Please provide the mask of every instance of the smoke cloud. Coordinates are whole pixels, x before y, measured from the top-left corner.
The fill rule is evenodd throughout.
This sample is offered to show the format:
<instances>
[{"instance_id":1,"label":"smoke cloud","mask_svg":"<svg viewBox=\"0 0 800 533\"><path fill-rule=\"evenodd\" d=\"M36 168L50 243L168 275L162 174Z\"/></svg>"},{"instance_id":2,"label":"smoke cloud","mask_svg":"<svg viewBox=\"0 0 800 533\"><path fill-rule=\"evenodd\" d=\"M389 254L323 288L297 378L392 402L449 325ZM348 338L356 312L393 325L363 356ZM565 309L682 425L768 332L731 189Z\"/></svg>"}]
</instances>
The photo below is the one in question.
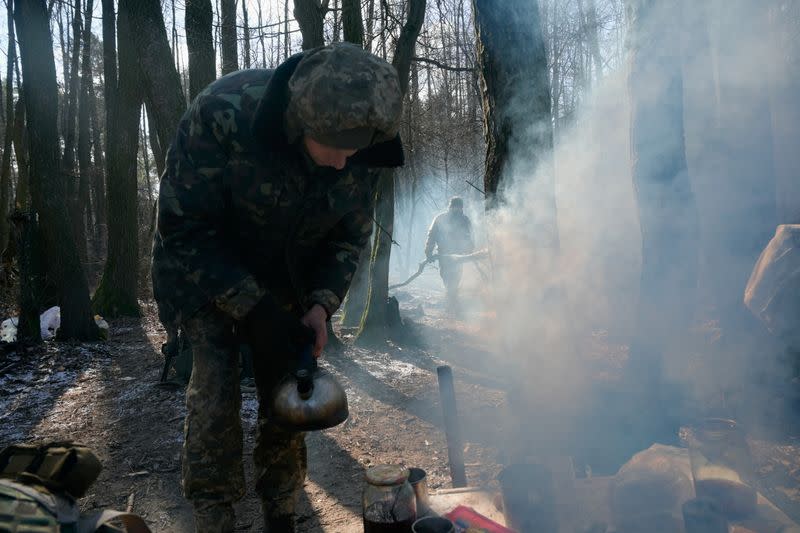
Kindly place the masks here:
<instances>
[{"instance_id":1,"label":"smoke cloud","mask_svg":"<svg viewBox=\"0 0 800 533\"><path fill-rule=\"evenodd\" d=\"M689 409L681 415L702 415L721 408L729 415L739 414L736 393L752 382L754 357L775 360L776 353L755 352L753 343L740 343L740 325L757 331L741 300L750 270L779 223L789 222L800 210L797 181L798 155L788 150L783 135L797 134L798 126L774 117L799 111L787 88L798 88L797 69L790 68L790 55L770 30L777 23L751 2L715 2L707 12L688 5L682 32L675 40L675 57L682 61L686 155L699 223L699 257L686 259L700 264L697 286L664 296L664 300L692 298L695 317L672 317L667 313L648 325L637 313L642 257L638 205L631 173L630 104L626 67L609 74L596 86L569 127L561 131L554 153L554 169L539 169L535 175L508 175L503 206L487 214L485 224L491 251L492 283L480 320L494 320L484 331L492 331L496 357L509 363L514 383L512 401L521 405L529 429L525 446L554 450L574 435L580 415L599 408L594 390L604 378L619 384L627 353L624 348L643 328L670 332L675 341L664 347L665 377L686 393L671 399ZM543 245L545 230L537 222L537 214L547 207L546 172L554 172L560 248L557 252ZM685 217L684 206L674 206L674 217ZM639 79L637 90L647 90L648 80ZM511 157L529 157L522 149ZM658 125L643 134L657 135ZM608 354L609 346L618 347L618 353ZM686 253L677 245L673 253Z\"/></svg>"}]
</instances>

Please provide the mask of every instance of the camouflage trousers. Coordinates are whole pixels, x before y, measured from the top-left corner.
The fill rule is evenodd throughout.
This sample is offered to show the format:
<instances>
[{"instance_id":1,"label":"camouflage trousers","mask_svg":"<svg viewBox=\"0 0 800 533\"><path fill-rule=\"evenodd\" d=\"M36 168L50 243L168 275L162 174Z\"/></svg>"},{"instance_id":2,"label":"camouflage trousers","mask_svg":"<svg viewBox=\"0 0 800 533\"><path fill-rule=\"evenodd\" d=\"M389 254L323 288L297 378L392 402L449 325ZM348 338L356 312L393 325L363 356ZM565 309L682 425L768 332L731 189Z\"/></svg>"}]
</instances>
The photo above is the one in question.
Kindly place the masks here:
<instances>
[{"instance_id":1,"label":"camouflage trousers","mask_svg":"<svg viewBox=\"0 0 800 533\"><path fill-rule=\"evenodd\" d=\"M454 261L445 259L439 259L439 265L440 275L445 286L447 302L447 310L453 313L457 312L459 307L459 290L463 269L463 265Z\"/></svg>"},{"instance_id":2,"label":"camouflage trousers","mask_svg":"<svg viewBox=\"0 0 800 533\"><path fill-rule=\"evenodd\" d=\"M184 494L194 505L197 517L214 513L200 511L220 506L227 507L245 494L245 485L242 456L243 452L239 357L235 322L216 308L208 308L186 321L183 326L193 348L193 369L186 393L187 416L185 421L182 466L182 482ZM275 349L268 353L253 353L253 363L259 406L254 454L256 490L262 501L266 522L271 517L278 519L293 515L306 473L306 447L303 433L287 431L271 424L266 397L288 370L285 351ZM227 531L233 514L218 526L206 520L204 525L198 524L198 531ZM270 345L280 346L280 335L275 333Z\"/></svg>"}]
</instances>

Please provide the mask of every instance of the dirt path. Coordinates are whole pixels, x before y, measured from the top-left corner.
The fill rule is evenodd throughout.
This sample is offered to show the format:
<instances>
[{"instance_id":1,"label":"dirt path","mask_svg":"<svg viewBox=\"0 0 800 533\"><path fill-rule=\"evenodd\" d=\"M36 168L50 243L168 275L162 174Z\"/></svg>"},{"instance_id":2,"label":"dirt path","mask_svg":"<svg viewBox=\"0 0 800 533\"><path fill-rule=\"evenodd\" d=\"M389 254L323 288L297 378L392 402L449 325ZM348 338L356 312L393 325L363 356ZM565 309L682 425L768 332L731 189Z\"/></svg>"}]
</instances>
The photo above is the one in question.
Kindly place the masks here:
<instances>
[{"instance_id":1,"label":"dirt path","mask_svg":"<svg viewBox=\"0 0 800 533\"><path fill-rule=\"evenodd\" d=\"M308 435L309 472L298 515L300 531L361 532L360 497L364 469L371 464L399 462L427 470L431 488L448 487L450 483L435 369L442 362L453 366L465 443L468 480L473 485L491 484L504 460L502 435L509 433L503 363L493 358L475 321L450 321L442 316L437 293L400 294L404 315L414 317L412 341L377 351L352 347L327 355L323 364L341 380L347 389L351 415L346 423L334 429ZM142 515L156 532L193 532L192 511L179 492L180 458L184 417L183 390L155 385L163 361L159 350L164 337L152 304L147 304L142 319L114 322L108 342L77 345L50 342L24 353L0 354L0 446L29 439L72 439L91 444L106 466L90 494L80 501L85 509L108 507L123 509L131 503L134 511ZM754 441L765 493L797 519L800 515L800 449L796 440L785 435ZM244 391L242 408L248 486L252 488L252 453L257 403L253 391ZM602 372L620 366L625 347L614 346L600 334L591 340L600 346L588 358ZM237 531L261 531L259 500L251 493L239 504Z\"/></svg>"},{"instance_id":2,"label":"dirt path","mask_svg":"<svg viewBox=\"0 0 800 533\"><path fill-rule=\"evenodd\" d=\"M70 439L91 444L106 466L100 478L81 503L86 510L107 507L123 509L132 502L134 511L142 515L157 532L193 531L192 511L180 494L179 481L184 409L183 389L155 386L163 360L159 350L165 336L149 304L142 319L113 322L109 341L76 345L48 343L25 354L10 354L0 366L11 365L0 380L0 446L31 439ZM347 390L352 414L347 422L335 429L308 435L309 472L298 516L301 531L361 531L360 498L364 468L372 464L398 462L426 469L431 488L449 486L446 446L442 428L435 368L440 363L425 350L388 345L384 352L351 347L326 357L324 365L341 379ZM472 438L479 434L468 429L484 425L503 404L503 394L469 369L454 366L464 423L469 481L486 484L497 473L497 451ZM252 488L252 467L249 460L252 453L257 404L254 391L243 392L243 411L247 481ZM261 531L259 502L252 493L238 505L238 531Z\"/></svg>"}]
</instances>

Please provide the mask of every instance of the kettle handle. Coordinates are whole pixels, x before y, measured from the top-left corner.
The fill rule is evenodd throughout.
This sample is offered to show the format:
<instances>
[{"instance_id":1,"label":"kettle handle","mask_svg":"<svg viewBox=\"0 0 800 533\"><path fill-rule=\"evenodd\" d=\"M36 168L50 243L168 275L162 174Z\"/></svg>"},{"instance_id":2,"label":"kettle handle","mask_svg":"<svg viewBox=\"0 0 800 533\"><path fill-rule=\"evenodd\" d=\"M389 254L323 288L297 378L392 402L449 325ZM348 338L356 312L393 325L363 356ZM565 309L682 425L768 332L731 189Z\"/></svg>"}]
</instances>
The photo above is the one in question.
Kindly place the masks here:
<instances>
[{"instance_id":1,"label":"kettle handle","mask_svg":"<svg viewBox=\"0 0 800 533\"><path fill-rule=\"evenodd\" d=\"M317 369L317 361L313 354L312 350L313 346L309 344L304 346L299 355L298 365L295 374L297 381L297 389L299 394L302 399L306 400L310 398L313 392L313 380L314 374Z\"/></svg>"}]
</instances>

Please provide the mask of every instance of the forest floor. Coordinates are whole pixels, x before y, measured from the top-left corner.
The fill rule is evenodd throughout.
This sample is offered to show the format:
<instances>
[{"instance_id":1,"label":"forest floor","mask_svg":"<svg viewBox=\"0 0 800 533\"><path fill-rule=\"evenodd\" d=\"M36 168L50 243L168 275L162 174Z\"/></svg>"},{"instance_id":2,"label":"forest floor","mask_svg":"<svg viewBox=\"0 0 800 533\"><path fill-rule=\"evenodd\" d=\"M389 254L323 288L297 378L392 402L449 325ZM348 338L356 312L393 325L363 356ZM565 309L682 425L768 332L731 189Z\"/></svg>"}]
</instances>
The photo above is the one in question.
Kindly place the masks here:
<instances>
[{"instance_id":1,"label":"forest floor","mask_svg":"<svg viewBox=\"0 0 800 533\"><path fill-rule=\"evenodd\" d=\"M481 315L459 320L446 318L436 278L427 275L428 281L398 294L412 340L401 345L392 343L377 351L352 346L348 330L341 331L346 348L326 355L322 362L347 388L351 418L334 429L308 434L309 471L298 514L299 531L361 532L360 500L365 466L382 463L401 463L426 469L430 489L450 487L450 482L436 374L438 364L453 366L464 440L469 485L491 485L505 460L502 436L509 431L508 385L502 364L488 347ZM106 467L81 504L85 510L100 508L131 509L145 518L155 532L193 532L191 508L180 494L180 459L185 411L183 388L157 384L163 361L160 348L165 339L153 302L142 302L143 318L113 321L107 342L76 344L48 342L25 350L0 353L0 447L27 440L71 439L91 445ZM762 478L761 490L796 520L800 519L800 442L789 427L751 441ZM250 494L237 506L237 531L261 531L259 501L252 492L252 455L257 407L255 391L244 390L242 408L244 427L246 472ZM628 353L625 346L611 342L602 332L592 336L587 356L600 370L617 369Z\"/></svg>"}]
</instances>

